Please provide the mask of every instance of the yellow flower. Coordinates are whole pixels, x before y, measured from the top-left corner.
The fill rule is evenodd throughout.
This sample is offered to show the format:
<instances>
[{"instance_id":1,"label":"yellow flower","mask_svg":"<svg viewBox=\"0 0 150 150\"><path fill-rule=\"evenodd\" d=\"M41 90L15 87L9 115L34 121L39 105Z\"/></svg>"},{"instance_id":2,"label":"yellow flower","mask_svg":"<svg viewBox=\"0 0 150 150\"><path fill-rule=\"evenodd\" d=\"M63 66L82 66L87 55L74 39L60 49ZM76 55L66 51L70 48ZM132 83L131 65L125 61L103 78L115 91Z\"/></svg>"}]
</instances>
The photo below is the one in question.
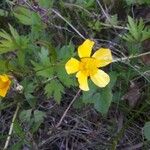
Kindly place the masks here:
<instances>
[{"instance_id":1,"label":"yellow flower","mask_svg":"<svg viewBox=\"0 0 150 150\"><path fill-rule=\"evenodd\" d=\"M102 67L103 67L111 63L112 61L112 55L110 49L106 48L101 48L99 49L91 56L92 49L95 42L88 39L86 39L83 44L78 47L78 54L81 60L80 61L76 60L78 59L72 58L66 63L65 68L68 74L72 74L77 72L76 76L78 79L80 89L87 91L89 90L88 82L87 80L89 76L94 83L95 84L100 87L105 87L110 81L109 75L107 74L103 71L97 68Z\"/></svg>"},{"instance_id":2,"label":"yellow flower","mask_svg":"<svg viewBox=\"0 0 150 150\"><path fill-rule=\"evenodd\" d=\"M11 82L9 78L6 74L2 74L4 75L0 75L0 95L1 97L5 97L10 86Z\"/></svg>"}]
</instances>

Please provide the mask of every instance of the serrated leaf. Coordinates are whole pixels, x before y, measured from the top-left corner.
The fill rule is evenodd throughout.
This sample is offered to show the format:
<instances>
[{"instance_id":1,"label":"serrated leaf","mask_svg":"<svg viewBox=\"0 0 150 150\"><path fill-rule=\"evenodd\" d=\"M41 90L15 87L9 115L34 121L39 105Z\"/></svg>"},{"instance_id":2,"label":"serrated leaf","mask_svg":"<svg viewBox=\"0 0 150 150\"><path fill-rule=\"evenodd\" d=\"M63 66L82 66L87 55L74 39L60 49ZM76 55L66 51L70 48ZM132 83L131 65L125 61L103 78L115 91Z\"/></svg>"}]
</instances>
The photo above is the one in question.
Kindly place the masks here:
<instances>
[{"instance_id":1,"label":"serrated leaf","mask_svg":"<svg viewBox=\"0 0 150 150\"><path fill-rule=\"evenodd\" d=\"M58 57L60 59L65 60L69 59L69 58L74 56L74 49L75 49L73 44L71 43L68 45L66 45L62 47L62 48L57 51Z\"/></svg>"},{"instance_id":2,"label":"serrated leaf","mask_svg":"<svg viewBox=\"0 0 150 150\"><path fill-rule=\"evenodd\" d=\"M54 72L53 64L51 64L49 56L49 54L48 50L43 47L42 46L41 52L37 55L39 55L39 62L37 63L33 61L31 61L32 65L34 66L34 70L35 70L37 75L40 76L48 78L53 76Z\"/></svg>"},{"instance_id":3,"label":"serrated leaf","mask_svg":"<svg viewBox=\"0 0 150 150\"><path fill-rule=\"evenodd\" d=\"M64 66L66 65L64 64L61 66L57 66L56 71L56 73L59 79L63 84L64 85L67 87L75 86L76 85L76 81L75 78L71 77L73 76L68 76L68 74L67 74Z\"/></svg>"},{"instance_id":4,"label":"serrated leaf","mask_svg":"<svg viewBox=\"0 0 150 150\"><path fill-rule=\"evenodd\" d=\"M10 35L4 30L1 30L0 33L0 37L5 39L6 40L11 41L12 40Z\"/></svg>"},{"instance_id":5,"label":"serrated leaf","mask_svg":"<svg viewBox=\"0 0 150 150\"><path fill-rule=\"evenodd\" d=\"M130 29L129 31L133 37L137 40L138 40L139 36L138 28L137 23L136 19L134 22L134 19L129 16L128 17L128 23L130 23L126 26Z\"/></svg>"},{"instance_id":6,"label":"serrated leaf","mask_svg":"<svg viewBox=\"0 0 150 150\"><path fill-rule=\"evenodd\" d=\"M30 109L28 110L24 110L20 113L19 118L22 122L30 122L31 118L31 114L32 110Z\"/></svg>"},{"instance_id":7,"label":"serrated leaf","mask_svg":"<svg viewBox=\"0 0 150 150\"><path fill-rule=\"evenodd\" d=\"M34 95L33 97L33 94L35 87L34 83L29 80L25 79L21 82L21 83L24 88L24 94L27 101L31 107L35 107L36 103L36 99Z\"/></svg>"},{"instance_id":8,"label":"serrated leaf","mask_svg":"<svg viewBox=\"0 0 150 150\"><path fill-rule=\"evenodd\" d=\"M12 51L16 50L17 48L16 42L13 40L12 36L7 33L6 32L2 30L0 33L0 37L5 39L1 39L0 42L0 54L6 53Z\"/></svg>"},{"instance_id":9,"label":"serrated leaf","mask_svg":"<svg viewBox=\"0 0 150 150\"><path fill-rule=\"evenodd\" d=\"M47 49L43 47L42 46L41 51L39 54L40 62L45 65L45 64L49 64L50 62L49 56L49 52L48 49Z\"/></svg>"},{"instance_id":10,"label":"serrated leaf","mask_svg":"<svg viewBox=\"0 0 150 150\"><path fill-rule=\"evenodd\" d=\"M34 113L34 122L37 123L42 123L44 119L45 115L46 116L45 112L39 111L40 110L35 110Z\"/></svg>"},{"instance_id":11,"label":"serrated leaf","mask_svg":"<svg viewBox=\"0 0 150 150\"><path fill-rule=\"evenodd\" d=\"M146 28L144 23L141 17L139 20L131 18L132 17L128 16L128 22L127 26L129 30L129 32L125 34L124 35L122 38L127 41L131 43L132 42L136 43L141 42L144 40L148 39L149 38L150 38L149 28L148 30L147 26Z\"/></svg>"},{"instance_id":12,"label":"serrated leaf","mask_svg":"<svg viewBox=\"0 0 150 150\"><path fill-rule=\"evenodd\" d=\"M33 24L31 16L33 15L31 15L32 13L29 9L22 7L16 7L14 11L14 15L22 24L27 25L32 25Z\"/></svg>"},{"instance_id":13,"label":"serrated leaf","mask_svg":"<svg viewBox=\"0 0 150 150\"><path fill-rule=\"evenodd\" d=\"M18 50L18 54L17 52L19 63L20 63L24 64L22 63L24 60L24 54L23 50L27 48L28 44L28 42L29 42L27 37L21 36L20 36L16 30L17 29L14 29L9 23L9 27L11 34L8 34L6 31L2 30L0 32L0 36L2 39L0 41L0 54L1 54L13 51Z\"/></svg>"},{"instance_id":14,"label":"serrated leaf","mask_svg":"<svg viewBox=\"0 0 150 150\"><path fill-rule=\"evenodd\" d=\"M15 30L9 23L9 28L13 38L14 38L14 39L16 43L16 44L20 44L20 37L17 31L16 32L16 28Z\"/></svg>"},{"instance_id":15,"label":"serrated leaf","mask_svg":"<svg viewBox=\"0 0 150 150\"><path fill-rule=\"evenodd\" d=\"M62 84L57 80L52 80L50 83L46 84L45 89L45 95L46 93L47 97L54 96L54 98L58 104L60 103L62 95L63 92L64 94L64 88Z\"/></svg>"}]
</instances>

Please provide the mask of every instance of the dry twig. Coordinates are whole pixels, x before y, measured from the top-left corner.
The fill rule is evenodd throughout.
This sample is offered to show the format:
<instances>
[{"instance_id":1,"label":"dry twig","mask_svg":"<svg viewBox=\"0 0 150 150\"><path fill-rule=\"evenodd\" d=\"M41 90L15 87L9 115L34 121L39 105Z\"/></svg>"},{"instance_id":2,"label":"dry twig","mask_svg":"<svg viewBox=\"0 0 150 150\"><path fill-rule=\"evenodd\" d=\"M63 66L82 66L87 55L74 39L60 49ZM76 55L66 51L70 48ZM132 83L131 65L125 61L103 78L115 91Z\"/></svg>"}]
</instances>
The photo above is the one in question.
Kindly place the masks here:
<instances>
[{"instance_id":1,"label":"dry twig","mask_svg":"<svg viewBox=\"0 0 150 150\"><path fill-rule=\"evenodd\" d=\"M10 140L12 133L14 125L14 122L16 118L20 107L20 103L18 103L16 110L13 116L12 123L11 123L9 131L8 136L6 140L5 145L3 149L3 150L7 150Z\"/></svg>"},{"instance_id":2,"label":"dry twig","mask_svg":"<svg viewBox=\"0 0 150 150\"><path fill-rule=\"evenodd\" d=\"M79 89L77 93L72 100L63 114L59 122L57 123L56 128L58 128L61 124L67 113L70 108L79 95L81 91L81 89Z\"/></svg>"}]
</instances>

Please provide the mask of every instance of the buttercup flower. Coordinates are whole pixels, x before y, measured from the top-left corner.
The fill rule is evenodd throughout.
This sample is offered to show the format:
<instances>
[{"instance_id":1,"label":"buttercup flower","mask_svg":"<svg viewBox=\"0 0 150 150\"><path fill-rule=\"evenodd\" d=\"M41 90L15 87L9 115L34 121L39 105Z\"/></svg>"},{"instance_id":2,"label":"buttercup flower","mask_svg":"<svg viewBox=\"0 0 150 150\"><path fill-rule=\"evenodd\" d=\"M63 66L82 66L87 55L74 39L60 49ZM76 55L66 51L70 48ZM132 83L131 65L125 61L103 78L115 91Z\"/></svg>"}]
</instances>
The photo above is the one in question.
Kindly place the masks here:
<instances>
[{"instance_id":1,"label":"buttercup flower","mask_svg":"<svg viewBox=\"0 0 150 150\"><path fill-rule=\"evenodd\" d=\"M8 76L9 75L4 74L2 75L0 75L0 95L1 97L5 97L10 86L11 82Z\"/></svg>"},{"instance_id":2,"label":"buttercup flower","mask_svg":"<svg viewBox=\"0 0 150 150\"><path fill-rule=\"evenodd\" d=\"M66 63L65 68L68 74L72 74L77 72L76 76L78 79L80 89L87 91L89 90L88 82L87 80L89 76L94 83L95 84L100 87L105 87L110 81L109 75L107 74L103 71L97 68L102 67L103 67L111 63L112 61L112 55L110 49L106 48L101 48L99 49L91 56L92 49L95 42L88 39L86 39L83 44L78 47L78 54L81 60L80 61L76 60L78 59L72 58Z\"/></svg>"}]
</instances>

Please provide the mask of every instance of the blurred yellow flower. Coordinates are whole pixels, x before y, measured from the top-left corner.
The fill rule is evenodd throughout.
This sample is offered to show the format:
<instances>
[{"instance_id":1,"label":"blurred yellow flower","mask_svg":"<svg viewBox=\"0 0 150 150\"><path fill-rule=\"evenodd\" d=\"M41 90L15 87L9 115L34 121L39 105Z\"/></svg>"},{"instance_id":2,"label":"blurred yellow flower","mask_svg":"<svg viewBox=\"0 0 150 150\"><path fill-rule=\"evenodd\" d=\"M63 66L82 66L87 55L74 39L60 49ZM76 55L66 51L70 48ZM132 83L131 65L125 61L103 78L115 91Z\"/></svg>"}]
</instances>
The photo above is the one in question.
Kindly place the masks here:
<instances>
[{"instance_id":1,"label":"blurred yellow flower","mask_svg":"<svg viewBox=\"0 0 150 150\"><path fill-rule=\"evenodd\" d=\"M1 97L5 97L10 86L11 82L8 76L9 75L4 74L2 75L0 75L0 95Z\"/></svg>"},{"instance_id":2,"label":"blurred yellow flower","mask_svg":"<svg viewBox=\"0 0 150 150\"><path fill-rule=\"evenodd\" d=\"M111 63L112 61L112 55L110 49L106 48L101 48L99 49L91 56L92 49L95 42L88 39L86 39L83 43L83 44L78 47L78 54L81 60L80 61L76 60L78 59L72 58L66 63L65 68L68 74L72 74L77 72L76 76L78 79L80 89L87 91L89 90L88 82L87 80L89 76L94 83L95 84L100 87L104 87L110 82L110 78L108 74L107 74L103 71L97 68L102 67L103 67Z\"/></svg>"}]
</instances>

